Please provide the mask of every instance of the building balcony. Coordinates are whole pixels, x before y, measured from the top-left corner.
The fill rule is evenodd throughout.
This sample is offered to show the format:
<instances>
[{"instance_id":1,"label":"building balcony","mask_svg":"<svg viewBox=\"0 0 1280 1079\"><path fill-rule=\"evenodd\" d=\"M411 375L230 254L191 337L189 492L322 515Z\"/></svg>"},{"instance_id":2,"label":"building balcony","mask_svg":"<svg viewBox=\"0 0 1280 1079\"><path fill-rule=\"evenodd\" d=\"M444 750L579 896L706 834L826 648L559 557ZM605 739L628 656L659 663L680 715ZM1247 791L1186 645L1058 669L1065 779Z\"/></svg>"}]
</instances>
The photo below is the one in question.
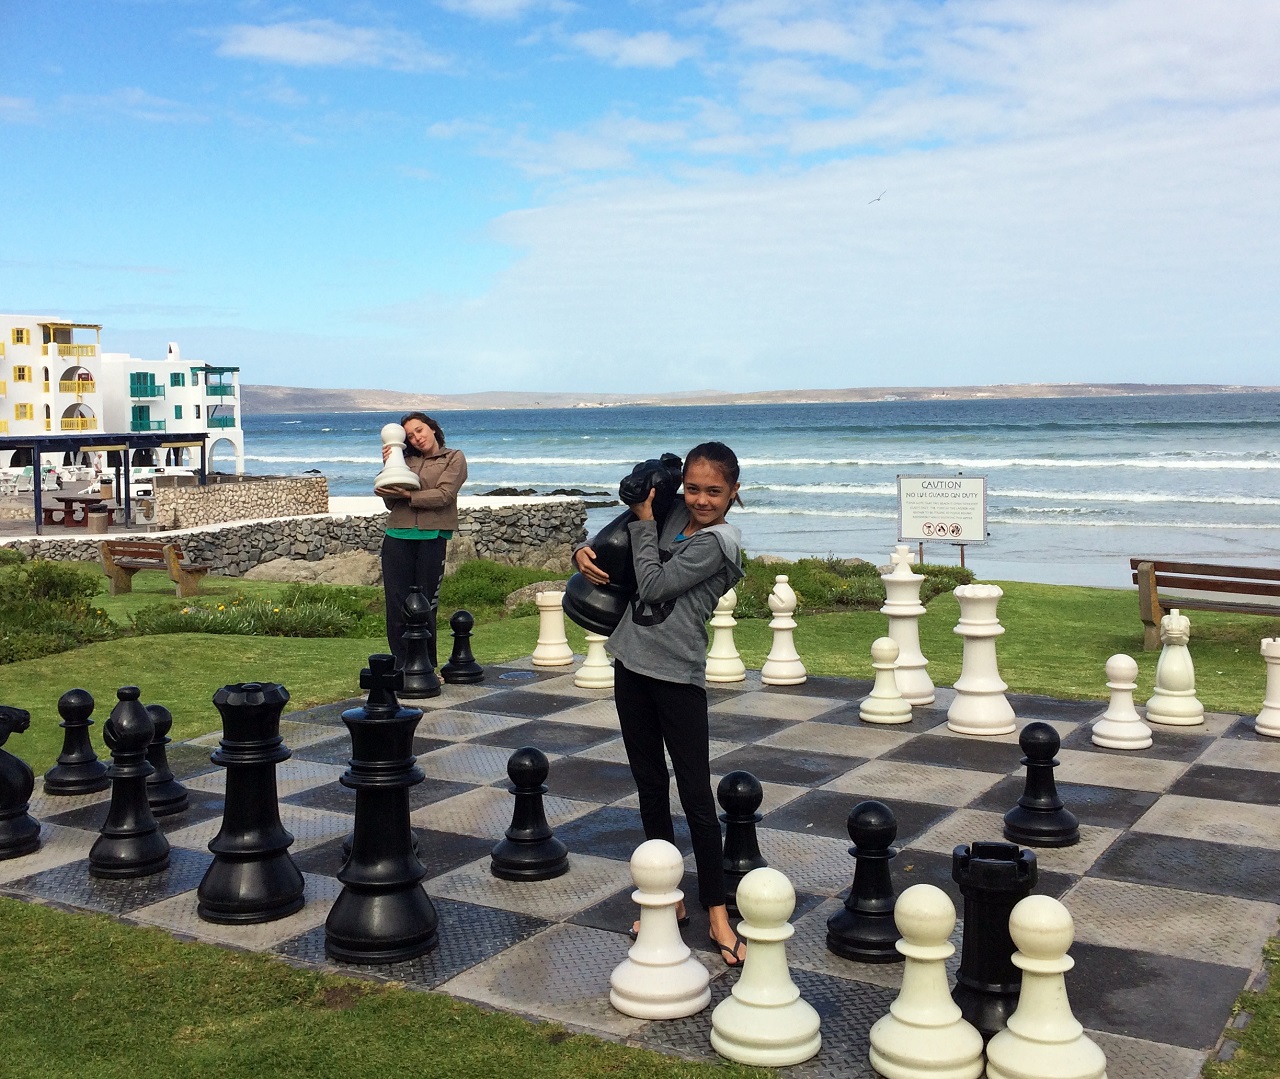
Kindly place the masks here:
<instances>
[{"instance_id":1,"label":"building balcony","mask_svg":"<svg viewBox=\"0 0 1280 1079\"><path fill-rule=\"evenodd\" d=\"M148 384L130 384L130 398L137 399L164 398L166 395L164 386L158 384L154 385Z\"/></svg>"},{"instance_id":2,"label":"building balcony","mask_svg":"<svg viewBox=\"0 0 1280 1079\"><path fill-rule=\"evenodd\" d=\"M237 387L234 385L212 384L206 384L205 389L206 396L215 397L231 397L236 395Z\"/></svg>"},{"instance_id":3,"label":"building balcony","mask_svg":"<svg viewBox=\"0 0 1280 1079\"><path fill-rule=\"evenodd\" d=\"M59 380L59 392L79 395L88 394L96 393L96 382L92 380L86 380L73 379L71 380Z\"/></svg>"},{"instance_id":4,"label":"building balcony","mask_svg":"<svg viewBox=\"0 0 1280 1079\"><path fill-rule=\"evenodd\" d=\"M162 431L166 431L166 421L162 420L135 420L131 421L130 428L131 432L136 432L141 433Z\"/></svg>"},{"instance_id":5,"label":"building balcony","mask_svg":"<svg viewBox=\"0 0 1280 1079\"><path fill-rule=\"evenodd\" d=\"M86 358L95 358L98 353L96 344L57 343L56 352L59 357ZM50 355L50 347L47 343L42 348L42 355Z\"/></svg>"},{"instance_id":6,"label":"building balcony","mask_svg":"<svg viewBox=\"0 0 1280 1079\"><path fill-rule=\"evenodd\" d=\"M61 422L61 430L77 432L98 430L98 419L94 417L62 417Z\"/></svg>"},{"instance_id":7,"label":"building balcony","mask_svg":"<svg viewBox=\"0 0 1280 1079\"><path fill-rule=\"evenodd\" d=\"M234 416L212 416L207 418L207 427L211 429L222 428L232 428L237 426L237 418Z\"/></svg>"}]
</instances>

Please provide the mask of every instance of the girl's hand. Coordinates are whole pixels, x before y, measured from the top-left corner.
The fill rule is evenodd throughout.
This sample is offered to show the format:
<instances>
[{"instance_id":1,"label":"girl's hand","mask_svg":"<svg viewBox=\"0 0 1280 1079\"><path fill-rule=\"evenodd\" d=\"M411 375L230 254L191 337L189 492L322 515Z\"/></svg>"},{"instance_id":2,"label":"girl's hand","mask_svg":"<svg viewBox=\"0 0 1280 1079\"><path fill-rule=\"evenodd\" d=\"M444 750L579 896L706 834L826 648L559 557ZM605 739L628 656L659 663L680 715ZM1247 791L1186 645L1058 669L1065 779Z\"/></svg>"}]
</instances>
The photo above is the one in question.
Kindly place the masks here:
<instances>
[{"instance_id":1,"label":"girl's hand","mask_svg":"<svg viewBox=\"0 0 1280 1079\"><path fill-rule=\"evenodd\" d=\"M652 506L657 489L651 489L646 499L641 503L637 503L629 507L639 521L653 521L655 518L652 510Z\"/></svg>"},{"instance_id":2,"label":"girl's hand","mask_svg":"<svg viewBox=\"0 0 1280 1079\"><path fill-rule=\"evenodd\" d=\"M384 463L388 460L391 452L391 447L387 445L382 445L382 459Z\"/></svg>"},{"instance_id":3,"label":"girl's hand","mask_svg":"<svg viewBox=\"0 0 1280 1079\"><path fill-rule=\"evenodd\" d=\"M390 499L407 500L407 496L404 490L399 488L374 488L374 494L385 499Z\"/></svg>"},{"instance_id":4,"label":"girl's hand","mask_svg":"<svg viewBox=\"0 0 1280 1079\"><path fill-rule=\"evenodd\" d=\"M582 547L575 553L574 560L579 570L590 583L600 586L607 584L610 579L608 574L598 567L595 561L595 551L589 547Z\"/></svg>"}]
</instances>

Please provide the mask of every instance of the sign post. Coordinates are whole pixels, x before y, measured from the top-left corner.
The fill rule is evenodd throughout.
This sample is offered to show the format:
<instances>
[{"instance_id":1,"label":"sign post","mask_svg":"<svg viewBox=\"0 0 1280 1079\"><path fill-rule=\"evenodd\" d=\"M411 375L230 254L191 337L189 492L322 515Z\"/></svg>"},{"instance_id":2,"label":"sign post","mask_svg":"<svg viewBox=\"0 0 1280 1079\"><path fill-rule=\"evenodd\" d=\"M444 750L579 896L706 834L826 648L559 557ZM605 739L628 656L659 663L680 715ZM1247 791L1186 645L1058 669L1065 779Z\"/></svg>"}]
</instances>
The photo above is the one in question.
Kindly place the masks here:
<instances>
[{"instance_id":1,"label":"sign post","mask_svg":"<svg viewBox=\"0 0 1280 1079\"><path fill-rule=\"evenodd\" d=\"M955 475L898 475L898 542L915 541L920 544L920 559L923 563L923 545L926 540L947 542L960 547L961 566L964 566L964 549L967 544L986 544L986 477Z\"/></svg>"}]
</instances>

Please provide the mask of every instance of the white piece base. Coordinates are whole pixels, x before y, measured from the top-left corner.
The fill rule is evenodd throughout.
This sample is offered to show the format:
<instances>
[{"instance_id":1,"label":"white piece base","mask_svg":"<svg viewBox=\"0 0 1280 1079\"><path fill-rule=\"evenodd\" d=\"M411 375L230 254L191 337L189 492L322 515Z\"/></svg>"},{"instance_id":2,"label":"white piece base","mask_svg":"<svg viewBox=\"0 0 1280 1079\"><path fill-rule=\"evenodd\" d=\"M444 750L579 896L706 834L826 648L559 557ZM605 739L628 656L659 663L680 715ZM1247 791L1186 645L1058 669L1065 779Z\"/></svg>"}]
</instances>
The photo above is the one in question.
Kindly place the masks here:
<instances>
[{"instance_id":1,"label":"white piece base","mask_svg":"<svg viewBox=\"0 0 1280 1079\"><path fill-rule=\"evenodd\" d=\"M637 963L628 957L610 975L610 1003L620 1013L643 1019L674 1019L693 1015L705 1009L710 1003L709 973L701 963L690 955L684 962L670 965L650 965Z\"/></svg>"},{"instance_id":2,"label":"white piece base","mask_svg":"<svg viewBox=\"0 0 1280 1079\"><path fill-rule=\"evenodd\" d=\"M711 1046L721 1055L731 1060L752 1066L781 1067L800 1063L816 1055L821 1047L820 1022L817 1011L801 998L779 1007L764 1008L745 1005L735 997L729 996L718 1005L712 1016Z\"/></svg>"}]
</instances>

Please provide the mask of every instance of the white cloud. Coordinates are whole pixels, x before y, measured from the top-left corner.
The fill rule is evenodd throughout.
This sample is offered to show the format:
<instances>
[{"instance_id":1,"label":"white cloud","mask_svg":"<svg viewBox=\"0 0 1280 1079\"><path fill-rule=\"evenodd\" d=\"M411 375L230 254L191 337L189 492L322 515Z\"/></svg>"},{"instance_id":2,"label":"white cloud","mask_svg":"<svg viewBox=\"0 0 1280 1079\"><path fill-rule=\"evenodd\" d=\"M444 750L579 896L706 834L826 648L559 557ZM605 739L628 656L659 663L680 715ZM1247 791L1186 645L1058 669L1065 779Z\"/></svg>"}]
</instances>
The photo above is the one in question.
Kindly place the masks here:
<instances>
[{"instance_id":1,"label":"white cloud","mask_svg":"<svg viewBox=\"0 0 1280 1079\"><path fill-rule=\"evenodd\" d=\"M8 96L0 96L0 122L30 122L35 120L36 116L35 104L31 99Z\"/></svg>"},{"instance_id":2,"label":"white cloud","mask_svg":"<svg viewBox=\"0 0 1280 1079\"><path fill-rule=\"evenodd\" d=\"M245 24L231 26L221 32L222 42L216 51L220 56L251 59L302 67L375 67L407 72L435 71L448 65L448 59L430 50L416 35L388 29L342 25L327 18L257 26Z\"/></svg>"},{"instance_id":3,"label":"white cloud","mask_svg":"<svg viewBox=\"0 0 1280 1079\"><path fill-rule=\"evenodd\" d=\"M199 123L207 121L207 116L197 109L182 102L157 96L137 87L126 87L102 95L65 95L61 100L63 107L76 111L111 112L149 123Z\"/></svg>"},{"instance_id":4,"label":"white cloud","mask_svg":"<svg viewBox=\"0 0 1280 1079\"><path fill-rule=\"evenodd\" d=\"M517 19L535 9L546 8L555 11L567 12L575 9L576 5L558 0L441 0L441 7L447 10L485 20L503 21Z\"/></svg>"},{"instance_id":5,"label":"white cloud","mask_svg":"<svg viewBox=\"0 0 1280 1079\"><path fill-rule=\"evenodd\" d=\"M699 50L695 44L677 40L665 31L648 31L626 36L609 28L573 34L569 41L587 54L621 68L670 68L698 54Z\"/></svg>"}]
</instances>

